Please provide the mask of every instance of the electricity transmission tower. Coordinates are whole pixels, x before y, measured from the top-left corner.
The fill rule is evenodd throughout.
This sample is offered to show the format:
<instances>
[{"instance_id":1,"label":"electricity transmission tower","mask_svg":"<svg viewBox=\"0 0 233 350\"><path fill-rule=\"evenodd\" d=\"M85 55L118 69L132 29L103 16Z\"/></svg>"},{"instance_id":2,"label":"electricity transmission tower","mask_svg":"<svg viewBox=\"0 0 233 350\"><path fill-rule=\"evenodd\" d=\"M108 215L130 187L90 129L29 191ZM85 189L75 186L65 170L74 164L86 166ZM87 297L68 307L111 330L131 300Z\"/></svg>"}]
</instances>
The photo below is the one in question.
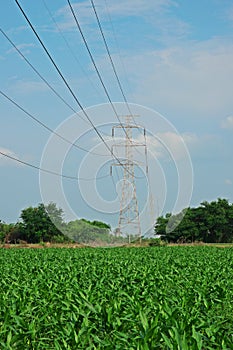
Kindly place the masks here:
<instances>
[{"instance_id":1,"label":"electricity transmission tower","mask_svg":"<svg viewBox=\"0 0 233 350\"><path fill-rule=\"evenodd\" d=\"M123 150L123 157L121 157L121 163L112 163L110 172L112 176L112 166L118 166L123 168L123 178L121 192L120 211L119 213L118 228L116 232L117 235L127 235L129 239L129 244L132 235L139 237L141 243L141 229L137 195L135 177L135 167L140 165L139 161L134 160L135 149L139 147L144 147L146 163L146 173L148 173L146 138L146 132L144 127L135 124L133 115L124 115L125 122L112 127L112 137L115 137L116 129L120 130L124 129L125 133L124 140L119 143L114 143L112 147L112 152L113 156L116 148ZM144 138L144 142L135 142L133 139L133 130L135 129L142 134Z\"/></svg>"}]
</instances>

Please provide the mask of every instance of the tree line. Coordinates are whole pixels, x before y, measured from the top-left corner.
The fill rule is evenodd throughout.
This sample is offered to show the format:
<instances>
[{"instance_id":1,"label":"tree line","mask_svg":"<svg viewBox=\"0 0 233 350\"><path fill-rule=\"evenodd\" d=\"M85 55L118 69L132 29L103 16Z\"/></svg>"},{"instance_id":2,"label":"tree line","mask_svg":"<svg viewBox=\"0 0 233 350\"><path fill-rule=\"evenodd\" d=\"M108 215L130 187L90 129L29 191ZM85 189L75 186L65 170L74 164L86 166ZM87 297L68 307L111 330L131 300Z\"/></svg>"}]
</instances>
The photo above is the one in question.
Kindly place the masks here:
<instances>
[{"instance_id":1,"label":"tree line","mask_svg":"<svg viewBox=\"0 0 233 350\"><path fill-rule=\"evenodd\" d=\"M62 209L57 207L55 203L49 203L48 205L40 204L36 207L29 207L21 211L20 219L17 223L9 224L5 223L0 220L0 243L18 243L22 241L29 243L52 242L58 243L69 242L87 243L100 241L108 243L123 242L126 238L114 236L111 232L111 226L101 221L91 221L84 219L75 220L68 223L64 221L64 214ZM154 229L155 235L159 235L162 240L171 243L187 243L199 241L206 243L233 243L233 205L228 200L219 198L218 200L210 202L204 201L197 207L193 208L189 207L175 215L168 213L157 218Z\"/></svg>"},{"instance_id":2,"label":"tree line","mask_svg":"<svg viewBox=\"0 0 233 350\"><path fill-rule=\"evenodd\" d=\"M169 213L164 216L160 216L157 220L155 226L155 234L160 236L161 239L171 243L188 243L197 241L201 241L205 243L233 243L233 205L226 199L219 198L215 201L208 202L206 201L202 202L198 207L185 209L181 212L175 215Z\"/></svg>"},{"instance_id":3,"label":"tree line","mask_svg":"<svg viewBox=\"0 0 233 350\"><path fill-rule=\"evenodd\" d=\"M75 220L67 223L63 219L64 214L62 209L57 207L56 204L51 202L47 205L42 204L42 203L35 207L29 207L21 211L20 219L17 223L9 224L5 223L0 220L0 243L18 243L23 241L29 243L51 242L60 243L76 241L74 242L87 243L97 240L103 240L111 242L114 236L110 234L111 226L105 223L98 221L91 221L84 219Z\"/></svg>"}]
</instances>

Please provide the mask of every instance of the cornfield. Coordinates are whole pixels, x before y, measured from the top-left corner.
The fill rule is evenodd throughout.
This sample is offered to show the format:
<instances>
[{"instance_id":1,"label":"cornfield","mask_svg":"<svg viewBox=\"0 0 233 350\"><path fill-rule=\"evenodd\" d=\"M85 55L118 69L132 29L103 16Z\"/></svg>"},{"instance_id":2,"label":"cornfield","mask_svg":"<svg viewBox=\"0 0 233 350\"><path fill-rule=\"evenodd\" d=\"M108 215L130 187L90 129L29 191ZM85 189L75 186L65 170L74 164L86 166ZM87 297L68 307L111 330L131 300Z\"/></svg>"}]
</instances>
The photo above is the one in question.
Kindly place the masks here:
<instances>
[{"instance_id":1,"label":"cornfield","mask_svg":"<svg viewBox=\"0 0 233 350\"><path fill-rule=\"evenodd\" d=\"M113 350L154 349L198 349L233 349L233 248L193 247L155 247L151 248L131 248L35 249L0 249L0 349L17 349L21 350L30 349L71 349L109 349Z\"/></svg>"}]
</instances>

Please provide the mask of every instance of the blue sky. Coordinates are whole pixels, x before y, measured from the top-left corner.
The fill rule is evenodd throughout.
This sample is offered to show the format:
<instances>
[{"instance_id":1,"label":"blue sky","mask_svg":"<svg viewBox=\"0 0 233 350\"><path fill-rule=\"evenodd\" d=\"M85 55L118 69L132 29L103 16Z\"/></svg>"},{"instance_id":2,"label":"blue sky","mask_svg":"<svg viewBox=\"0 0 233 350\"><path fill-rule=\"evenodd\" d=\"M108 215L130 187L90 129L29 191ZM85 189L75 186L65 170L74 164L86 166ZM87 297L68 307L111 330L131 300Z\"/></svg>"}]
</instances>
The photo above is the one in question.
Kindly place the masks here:
<instances>
[{"instance_id":1,"label":"blue sky","mask_svg":"<svg viewBox=\"0 0 233 350\"><path fill-rule=\"evenodd\" d=\"M134 113L141 113L140 122L148 130L149 165L156 214L174 210L177 193L186 191L186 182L178 186L179 170L186 167L189 161L182 139L190 153L193 170L193 190L189 205L196 206L202 201L223 197L233 201L232 135L233 131L233 5L231 0L156 0L152 1L142 0L128 1L96 0L95 3L111 53L126 95ZM21 0L20 3L82 104L92 114L94 124L103 124L99 128L110 146L111 127L118 122L110 106L98 107L108 102L82 41L65 0L50 1L46 0L33 1ZM66 128L72 121L72 111L53 94L12 47L0 32L0 60L1 90L53 130L59 127L60 132L87 149L94 147L102 154L110 154L103 145L98 145L98 137L92 129L83 135L89 128L82 120L66 132ZM53 147L50 133L37 124L0 95L1 111L0 151L36 165L45 165L48 170L58 166L52 161L60 158L64 148L68 147L59 172L77 177L85 153L62 144L55 147L45 162L43 157L45 150L50 154L47 143L50 137L49 147ZM38 171L0 157L0 219L9 222L18 220L22 208L42 202ZM1 28L36 68L75 110L79 110L13 0L4 2L0 16ZM112 178L108 177L111 157L89 156L89 164L84 169L83 176L89 178L94 175L94 162L100 166L106 162L98 172L98 177L106 174L106 178L97 180L96 186L103 199L113 202L114 213L100 212L101 204L93 194L93 204L82 198L78 182L64 179L62 183L68 207L72 208L74 216L106 221L116 227L117 221L117 193L113 186L121 177L120 170ZM73 5L87 40L112 100L116 103L123 101L109 62L96 22L90 1L72 1ZM137 182L140 209L145 201L146 179ZM118 105L119 114L127 114L127 109L122 105ZM48 180L50 189L57 181L52 176ZM161 139L170 153L169 158L161 145ZM84 192L91 188L87 183L81 185ZM154 116L148 109L158 111L160 118L154 111ZM187 171L187 176L191 183L191 173ZM140 134L135 136L140 141ZM183 204L188 202L188 195Z\"/></svg>"}]
</instances>

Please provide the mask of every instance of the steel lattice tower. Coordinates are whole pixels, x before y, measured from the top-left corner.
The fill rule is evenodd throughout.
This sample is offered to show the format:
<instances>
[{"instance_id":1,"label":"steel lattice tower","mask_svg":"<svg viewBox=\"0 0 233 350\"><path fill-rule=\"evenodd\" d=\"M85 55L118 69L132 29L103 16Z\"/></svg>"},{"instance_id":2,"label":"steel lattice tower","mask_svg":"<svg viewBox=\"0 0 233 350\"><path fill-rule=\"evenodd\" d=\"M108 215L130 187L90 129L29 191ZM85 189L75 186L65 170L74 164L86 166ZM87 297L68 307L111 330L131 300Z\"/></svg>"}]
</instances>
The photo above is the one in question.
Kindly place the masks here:
<instances>
[{"instance_id":1,"label":"steel lattice tower","mask_svg":"<svg viewBox=\"0 0 233 350\"><path fill-rule=\"evenodd\" d=\"M120 164L118 163L113 163L111 167L111 175L112 173L112 166L119 166L123 168L123 180L121 192L120 210L119 215L117 234L120 235L127 235L130 243L130 239L131 235L135 235L139 237L141 243L141 229L137 196L135 178L135 168L140 163L134 160L134 149L137 147L144 147L145 149L146 160L147 160L147 152L145 136L146 135L145 128L137 125L133 121L135 116L129 115L125 115L125 124L118 124L112 128L112 136L115 137L115 129L124 129L125 133L125 137L123 142L113 144L112 149L112 154L116 147L124 148L124 154ZM145 142L135 142L133 139L133 129L137 129L139 132L143 132ZM146 161L146 172L148 173L148 167Z\"/></svg>"}]
</instances>

